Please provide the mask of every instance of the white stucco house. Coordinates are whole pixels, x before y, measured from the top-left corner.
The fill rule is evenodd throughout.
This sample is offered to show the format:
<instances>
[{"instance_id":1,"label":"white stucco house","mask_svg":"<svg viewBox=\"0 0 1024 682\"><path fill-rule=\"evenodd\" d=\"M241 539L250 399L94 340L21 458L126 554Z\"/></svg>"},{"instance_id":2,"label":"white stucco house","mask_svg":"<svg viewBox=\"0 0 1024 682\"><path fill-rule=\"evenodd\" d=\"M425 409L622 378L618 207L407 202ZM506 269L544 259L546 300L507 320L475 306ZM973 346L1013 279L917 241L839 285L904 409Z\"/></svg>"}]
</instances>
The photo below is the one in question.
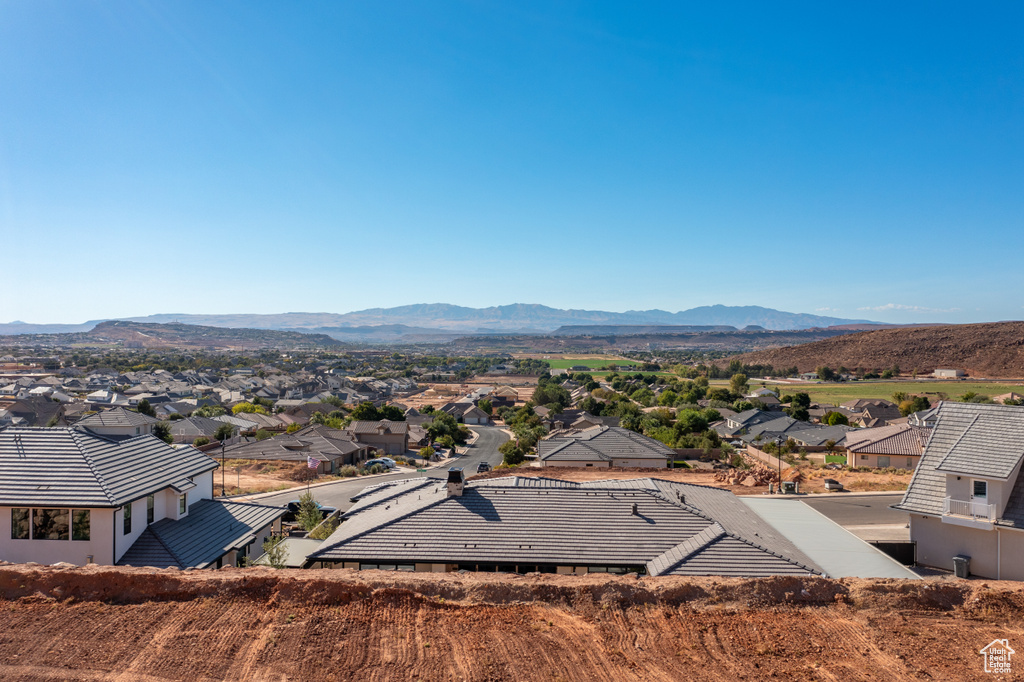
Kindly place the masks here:
<instances>
[{"instance_id":1,"label":"white stucco house","mask_svg":"<svg viewBox=\"0 0 1024 682\"><path fill-rule=\"evenodd\" d=\"M102 435L86 428L41 428L13 427L0 432L0 559L11 562L124 564L184 568L204 568L232 564L252 549L255 557L262 553L260 546L285 512L284 508L213 500L213 473L219 463L192 447L175 449L152 435L124 437Z\"/></svg>"},{"instance_id":2,"label":"white stucco house","mask_svg":"<svg viewBox=\"0 0 1024 682\"><path fill-rule=\"evenodd\" d=\"M917 562L926 566L952 569L954 556L970 556L970 574L993 579L1024 580L1024 478L1020 475L1024 452L1024 407L1012 406L942 402L936 411L934 428L905 496L895 508L909 512L911 540L917 544Z\"/></svg>"}]
</instances>

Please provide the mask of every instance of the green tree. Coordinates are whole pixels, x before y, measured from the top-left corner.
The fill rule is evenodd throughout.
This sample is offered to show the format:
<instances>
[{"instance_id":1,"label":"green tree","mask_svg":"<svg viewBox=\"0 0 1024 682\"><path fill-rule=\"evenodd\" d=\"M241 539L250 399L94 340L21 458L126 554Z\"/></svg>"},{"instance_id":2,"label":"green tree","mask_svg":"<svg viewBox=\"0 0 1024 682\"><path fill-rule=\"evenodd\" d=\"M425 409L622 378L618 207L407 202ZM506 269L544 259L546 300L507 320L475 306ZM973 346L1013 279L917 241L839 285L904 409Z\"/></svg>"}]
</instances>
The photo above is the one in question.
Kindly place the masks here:
<instances>
[{"instance_id":1,"label":"green tree","mask_svg":"<svg viewBox=\"0 0 1024 682\"><path fill-rule=\"evenodd\" d=\"M255 437L257 441L265 440L273 436L268 430L262 429L256 430Z\"/></svg>"},{"instance_id":2,"label":"green tree","mask_svg":"<svg viewBox=\"0 0 1024 682\"><path fill-rule=\"evenodd\" d=\"M744 374L738 373L732 376L730 380L730 388L733 393L744 395L749 391L748 377Z\"/></svg>"},{"instance_id":3,"label":"green tree","mask_svg":"<svg viewBox=\"0 0 1024 682\"><path fill-rule=\"evenodd\" d=\"M155 410L150 404L148 400L144 398L137 403L137 412L141 414L155 418L156 414Z\"/></svg>"},{"instance_id":4,"label":"green tree","mask_svg":"<svg viewBox=\"0 0 1024 682\"><path fill-rule=\"evenodd\" d=\"M821 366L816 369L816 372L819 379L823 381L836 381L840 376L833 370L827 366Z\"/></svg>"},{"instance_id":5,"label":"green tree","mask_svg":"<svg viewBox=\"0 0 1024 682\"><path fill-rule=\"evenodd\" d=\"M503 457L504 464L508 466L517 466L521 464L525 461L525 451L514 441L510 440L505 442L498 448Z\"/></svg>"},{"instance_id":6,"label":"green tree","mask_svg":"<svg viewBox=\"0 0 1024 682\"><path fill-rule=\"evenodd\" d=\"M195 439L192 444L193 446L198 447L206 445L211 442L209 438L204 436L200 436Z\"/></svg>"},{"instance_id":7,"label":"green tree","mask_svg":"<svg viewBox=\"0 0 1024 682\"><path fill-rule=\"evenodd\" d=\"M283 545L284 537L280 536L272 535L265 540L262 546L270 566L276 569L282 569L286 567L287 552L284 543Z\"/></svg>"},{"instance_id":8,"label":"green tree","mask_svg":"<svg viewBox=\"0 0 1024 682\"><path fill-rule=\"evenodd\" d=\"M247 413L255 413L266 414L267 412L266 408L261 405L257 405L249 402L241 402L232 407L232 414Z\"/></svg>"},{"instance_id":9,"label":"green tree","mask_svg":"<svg viewBox=\"0 0 1024 682\"><path fill-rule=\"evenodd\" d=\"M301 425L293 422L286 427L286 433L291 434L301 430Z\"/></svg>"},{"instance_id":10,"label":"green tree","mask_svg":"<svg viewBox=\"0 0 1024 682\"><path fill-rule=\"evenodd\" d=\"M429 461L431 457L436 453L433 448L429 446L425 446L418 451L418 456L425 461Z\"/></svg>"},{"instance_id":11,"label":"green tree","mask_svg":"<svg viewBox=\"0 0 1024 682\"><path fill-rule=\"evenodd\" d=\"M218 441L224 441L229 439L235 435L235 428L232 424L225 423L218 427L214 435L214 439Z\"/></svg>"},{"instance_id":12,"label":"green tree","mask_svg":"<svg viewBox=\"0 0 1024 682\"><path fill-rule=\"evenodd\" d=\"M171 433L169 424L165 422L159 422L153 425L152 435L162 440L167 443L173 443L173 437Z\"/></svg>"},{"instance_id":13,"label":"green tree","mask_svg":"<svg viewBox=\"0 0 1024 682\"><path fill-rule=\"evenodd\" d=\"M296 520L299 526L308 532L321 523L323 516L318 505L311 492L305 492L300 495L299 500L299 509L296 515Z\"/></svg>"},{"instance_id":14,"label":"green tree","mask_svg":"<svg viewBox=\"0 0 1024 682\"><path fill-rule=\"evenodd\" d=\"M843 413L832 411L825 414L822 419L822 422L830 426L839 425L848 425L849 423L848 418Z\"/></svg>"},{"instance_id":15,"label":"green tree","mask_svg":"<svg viewBox=\"0 0 1024 682\"><path fill-rule=\"evenodd\" d=\"M803 408L809 408L811 404L811 400L809 394L805 392L800 392L792 396L790 403L792 407Z\"/></svg>"},{"instance_id":16,"label":"green tree","mask_svg":"<svg viewBox=\"0 0 1024 682\"><path fill-rule=\"evenodd\" d=\"M364 401L354 408L351 414L354 421L376 421L380 420L380 414L378 410L373 404L372 402Z\"/></svg>"},{"instance_id":17,"label":"green tree","mask_svg":"<svg viewBox=\"0 0 1024 682\"><path fill-rule=\"evenodd\" d=\"M478 404L477 407L484 412L490 417L493 413L493 409L491 401L487 399L481 399Z\"/></svg>"}]
</instances>

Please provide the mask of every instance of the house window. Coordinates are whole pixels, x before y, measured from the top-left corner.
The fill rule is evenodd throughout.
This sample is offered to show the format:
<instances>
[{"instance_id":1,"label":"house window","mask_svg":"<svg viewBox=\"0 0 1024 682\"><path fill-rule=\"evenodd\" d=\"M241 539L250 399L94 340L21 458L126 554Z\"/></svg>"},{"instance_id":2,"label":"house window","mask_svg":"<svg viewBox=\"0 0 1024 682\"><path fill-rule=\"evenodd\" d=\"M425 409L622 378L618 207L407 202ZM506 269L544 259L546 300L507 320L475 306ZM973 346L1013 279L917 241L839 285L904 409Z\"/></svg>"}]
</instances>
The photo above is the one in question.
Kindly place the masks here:
<instances>
[{"instance_id":1,"label":"house window","mask_svg":"<svg viewBox=\"0 0 1024 682\"><path fill-rule=\"evenodd\" d=\"M11 525L12 539L29 539L30 535L29 508L11 508Z\"/></svg>"},{"instance_id":2,"label":"house window","mask_svg":"<svg viewBox=\"0 0 1024 682\"><path fill-rule=\"evenodd\" d=\"M868 460L868 456L865 454L861 454L860 459L863 460Z\"/></svg>"},{"instance_id":3,"label":"house window","mask_svg":"<svg viewBox=\"0 0 1024 682\"><path fill-rule=\"evenodd\" d=\"M135 433L136 435L140 435L140 427L136 427L135 429Z\"/></svg>"},{"instance_id":4,"label":"house window","mask_svg":"<svg viewBox=\"0 0 1024 682\"><path fill-rule=\"evenodd\" d=\"M131 532L132 525L131 522L131 504L129 503L123 507L123 534L128 536Z\"/></svg>"},{"instance_id":5,"label":"house window","mask_svg":"<svg viewBox=\"0 0 1024 682\"><path fill-rule=\"evenodd\" d=\"M70 527L70 509L32 509L32 539L68 540Z\"/></svg>"},{"instance_id":6,"label":"house window","mask_svg":"<svg viewBox=\"0 0 1024 682\"><path fill-rule=\"evenodd\" d=\"M987 499L987 481L981 480L974 480L972 483L972 497L975 499L983 500Z\"/></svg>"},{"instance_id":7,"label":"house window","mask_svg":"<svg viewBox=\"0 0 1024 682\"><path fill-rule=\"evenodd\" d=\"M147 498L147 525L152 524L155 518L155 495L149 495Z\"/></svg>"},{"instance_id":8,"label":"house window","mask_svg":"<svg viewBox=\"0 0 1024 682\"><path fill-rule=\"evenodd\" d=\"M187 505L186 494L181 494L178 498L178 512L179 516L187 514Z\"/></svg>"},{"instance_id":9,"label":"house window","mask_svg":"<svg viewBox=\"0 0 1024 682\"><path fill-rule=\"evenodd\" d=\"M877 466L881 468L886 468L890 466L890 456L883 456L879 455L877 458Z\"/></svg>"},{"instance_id":10,"label":"house window","mask_svg":"<svg viewBox=\"0 0 1024 682\"><path fill-rule=\"evenodd\" d=\"M909 469L914 467L914 462L912 457L907 457L906 467Z\"/></svg>"},{"instance_id":11,"label":"house window","mask_svg":"<svg viewBox=\"0 0 1024 682\"><path fill-rule=\"evenodd\" d=\"M72 517L72 540L79 541L90 541L91 521L90 510L74 510Z\"/></svg>"}]
</instances>

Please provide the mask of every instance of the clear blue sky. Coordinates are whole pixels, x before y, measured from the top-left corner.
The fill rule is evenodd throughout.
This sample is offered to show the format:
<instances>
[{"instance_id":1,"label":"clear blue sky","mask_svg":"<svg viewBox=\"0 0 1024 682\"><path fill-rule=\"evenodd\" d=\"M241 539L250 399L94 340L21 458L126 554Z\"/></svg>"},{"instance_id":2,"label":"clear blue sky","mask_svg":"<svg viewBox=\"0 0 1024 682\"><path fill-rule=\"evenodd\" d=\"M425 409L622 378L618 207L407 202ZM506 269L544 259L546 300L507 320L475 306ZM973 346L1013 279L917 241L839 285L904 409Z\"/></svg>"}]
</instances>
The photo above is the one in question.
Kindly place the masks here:
<instances>
[{"instance_id":1,"label":"clear blue sky","mask_svg":"<svg viewBox=\"0 0 1024 682\"><path fill-rule=\"evenodd\" d=\"M7 286L0 303L0 321L61 322L165 312L337 312L421 302L485 306L517 302L612 310L753 304L786 310L889 321L977 321L1024 318L1024 7L1023 3L740 3L360 2L2 2L0 6L0 248Z\"/></svg>"}]
</instances>

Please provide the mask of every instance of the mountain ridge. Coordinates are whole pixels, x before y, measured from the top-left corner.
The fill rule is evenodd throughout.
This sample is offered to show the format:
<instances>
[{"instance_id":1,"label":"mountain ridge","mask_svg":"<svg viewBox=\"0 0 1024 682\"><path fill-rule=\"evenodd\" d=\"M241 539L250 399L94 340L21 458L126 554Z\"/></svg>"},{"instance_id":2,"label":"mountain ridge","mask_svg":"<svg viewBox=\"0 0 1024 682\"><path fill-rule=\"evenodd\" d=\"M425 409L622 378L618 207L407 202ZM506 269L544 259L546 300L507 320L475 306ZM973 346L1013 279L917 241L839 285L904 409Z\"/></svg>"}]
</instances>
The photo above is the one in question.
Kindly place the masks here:
<instances>
[{"instance_id":1,"label":"mountain ridge","mask_svg":"<svg viewBox=\"0 0 1024 682\"><path fill-rule=\"evenodd\" d=\"M793 330L856 324L878 324L869 321L781 311L760 306L727 306L719 304L672 312L657 309L620 312L578 309L560 309L538 304L515 304L477 308L441 303L420 303L387 308L370 308L347 313L297 312L270 314L251 313L205 314L167 313L118 318L118 320L145 323L178 323L216 327L305 331L386 326L394 333L396 324L414 328L419 333L550 333L561 327L577 325L703 326L730 326L739 329L754 325L771 330ZM0 325L0 334L83 332L106 320L95 320L79 325L31 324L18 321Z\"/></svg>"}]
</instances>

